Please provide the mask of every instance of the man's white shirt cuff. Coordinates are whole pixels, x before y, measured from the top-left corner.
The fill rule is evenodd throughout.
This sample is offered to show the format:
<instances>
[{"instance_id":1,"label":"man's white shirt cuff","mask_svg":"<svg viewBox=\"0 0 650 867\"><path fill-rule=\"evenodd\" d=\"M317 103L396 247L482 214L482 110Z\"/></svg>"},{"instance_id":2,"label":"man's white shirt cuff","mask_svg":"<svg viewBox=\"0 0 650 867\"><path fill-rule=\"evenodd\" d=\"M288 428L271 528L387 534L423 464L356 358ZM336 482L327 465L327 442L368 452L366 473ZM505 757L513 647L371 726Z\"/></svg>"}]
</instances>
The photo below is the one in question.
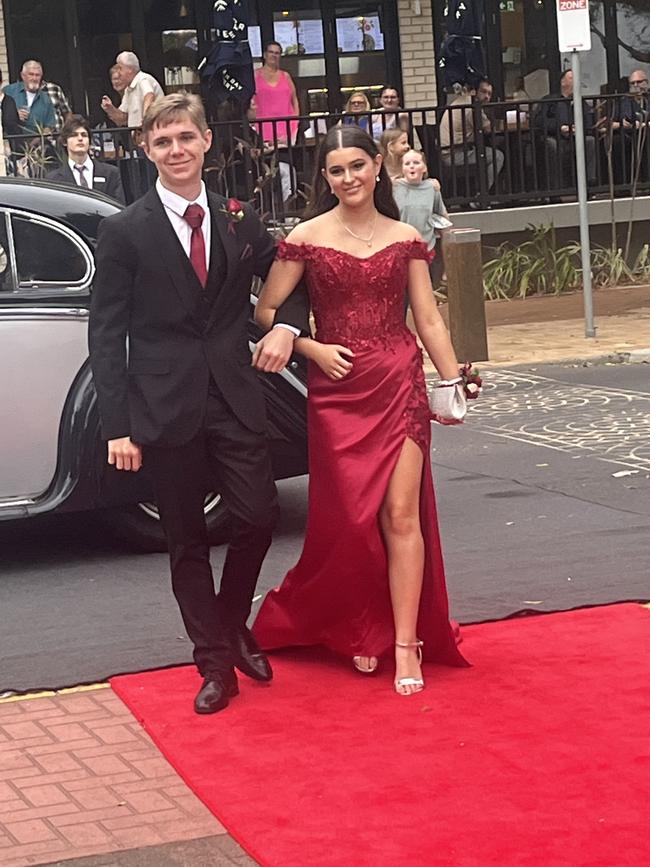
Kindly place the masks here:
<instances>
[{"instance_id":1,"label":"man's white shirt cuff","mask_svg":"<svg viewBox=\"0 0 650 867\"><path fill-rule=\"evenodd\" d=\"M300 336L300 329L285 323L276 323L272 328L283 328L291 332L294 336L296 338Z\"/></svg>"}]
</instances>

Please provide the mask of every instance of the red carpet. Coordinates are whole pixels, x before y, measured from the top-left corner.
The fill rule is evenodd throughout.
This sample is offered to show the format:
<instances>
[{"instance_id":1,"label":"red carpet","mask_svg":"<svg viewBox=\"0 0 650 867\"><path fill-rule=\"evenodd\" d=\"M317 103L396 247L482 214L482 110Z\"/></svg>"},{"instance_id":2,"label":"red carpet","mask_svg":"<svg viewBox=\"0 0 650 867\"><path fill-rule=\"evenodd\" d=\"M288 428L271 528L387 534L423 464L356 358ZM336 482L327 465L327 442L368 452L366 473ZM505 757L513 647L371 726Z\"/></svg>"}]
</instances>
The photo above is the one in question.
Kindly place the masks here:
<instances>
[{"instance_id":1,"label":"red carpet","mask_svg":"<svg viewBox=\"0 0 650 867\"><path fill-rule=\"evenodd\" d=\"M426 668L427 688L419 697L403 698L391 694L388 674L368 680L335 661L295 655L275 655L276 682L268 689L242 680L242 693L223 714L202 718L193 714L192 701L200 680L190 667L115 678L111 683L182 776L256 860L271 867L489 867L559 867L564 864L585 867L645 867L650 861L650 611L634 603L465 627L463 649L475 667L467 669Z\"/></svg>"}]
</instances>

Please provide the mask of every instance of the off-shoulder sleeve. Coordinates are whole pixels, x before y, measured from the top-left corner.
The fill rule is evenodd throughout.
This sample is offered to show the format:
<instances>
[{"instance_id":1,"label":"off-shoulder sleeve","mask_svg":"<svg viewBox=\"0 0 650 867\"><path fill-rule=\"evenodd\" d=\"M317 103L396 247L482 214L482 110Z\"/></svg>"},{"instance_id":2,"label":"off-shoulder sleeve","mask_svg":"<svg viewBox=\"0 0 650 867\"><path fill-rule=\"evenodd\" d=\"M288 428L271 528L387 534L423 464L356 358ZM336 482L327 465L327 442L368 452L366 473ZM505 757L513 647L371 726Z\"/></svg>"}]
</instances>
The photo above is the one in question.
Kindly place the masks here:
<instances>
[{"instance_id":1,"label":"off-shoulder sleeve","mask_svg":"<svg viewBox=\"0 0 650 867\"><path fill-rule=\"evenodd\" d=\"M429 250L425 242L416 238L415 240L409 241L405 245L408 258L419 259L426 261L427 263L431 263L435 257L435 249Z\"/></svg>"},{"instance_id":2,"label":"off-shoulder sleeve","mask_svg":"<svg viewBox=\"0 0 650 867\"><path fill-rule=\"evenodd\" d=\"M292 243L283 239L278 243L276 258L280 259L296 261L306 260L308 257L308 251L309 245L299 244Z\"/></svg>"}]
</instances>

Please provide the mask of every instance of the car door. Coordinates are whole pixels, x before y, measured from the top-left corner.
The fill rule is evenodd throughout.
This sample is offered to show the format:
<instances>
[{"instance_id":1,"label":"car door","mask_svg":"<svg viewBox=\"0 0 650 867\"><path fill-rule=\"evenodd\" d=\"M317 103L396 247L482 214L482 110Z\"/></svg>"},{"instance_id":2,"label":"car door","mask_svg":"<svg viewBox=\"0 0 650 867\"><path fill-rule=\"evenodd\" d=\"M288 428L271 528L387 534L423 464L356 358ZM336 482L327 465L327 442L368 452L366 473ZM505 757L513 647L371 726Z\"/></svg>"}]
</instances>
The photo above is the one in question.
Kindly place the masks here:
<instances>
[{"instance_id":1,"label":"car door","mask_svg":"<svg viewBox=\"0 0 650 867\"><path fill-rule=\"evenodd\" d=\"M54 477L57 465L59 431L62 413L73 382L87 358L87 329L89 288L94 270L92 253L82 238L70 228L47 217L10 209L0 209L0 399L0 508L36 499L47 490Z\"/></svg>"}]
</instances>

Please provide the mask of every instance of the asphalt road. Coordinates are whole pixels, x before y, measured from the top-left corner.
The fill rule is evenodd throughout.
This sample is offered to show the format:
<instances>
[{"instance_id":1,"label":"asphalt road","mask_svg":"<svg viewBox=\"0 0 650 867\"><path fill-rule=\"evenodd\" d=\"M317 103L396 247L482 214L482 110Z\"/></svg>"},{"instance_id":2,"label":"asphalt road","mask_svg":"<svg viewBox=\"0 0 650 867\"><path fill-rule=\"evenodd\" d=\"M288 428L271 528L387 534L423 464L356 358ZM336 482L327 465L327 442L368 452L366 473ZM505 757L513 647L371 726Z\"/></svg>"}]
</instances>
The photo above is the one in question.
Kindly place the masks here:
<instances>
[{"instance_id":1,"label":"asphalt road","mask_svg":"<svg viewBox=\"0 0 650 867\"><path fill-rule=\"evenodd\" d=\"M462 428L434 428L433 461L453 617L464 623L499 618L524 610L538 612L631 599L650 599L650 371L646 364L585 367L549 366L488 373L485 392ZM186 662L191 654L169 586L167 561L165 555L136 555L119 547L92 518L88 515L52 517L0 526L0 691L58 687L103 679L112 674ZM306 478L281 483L282 522L260 578L260 595L274 585L294 563L300 550L306 507ZM224 550L213 551L214 568L219 571Z\"/></svg>"}]
</instances>

